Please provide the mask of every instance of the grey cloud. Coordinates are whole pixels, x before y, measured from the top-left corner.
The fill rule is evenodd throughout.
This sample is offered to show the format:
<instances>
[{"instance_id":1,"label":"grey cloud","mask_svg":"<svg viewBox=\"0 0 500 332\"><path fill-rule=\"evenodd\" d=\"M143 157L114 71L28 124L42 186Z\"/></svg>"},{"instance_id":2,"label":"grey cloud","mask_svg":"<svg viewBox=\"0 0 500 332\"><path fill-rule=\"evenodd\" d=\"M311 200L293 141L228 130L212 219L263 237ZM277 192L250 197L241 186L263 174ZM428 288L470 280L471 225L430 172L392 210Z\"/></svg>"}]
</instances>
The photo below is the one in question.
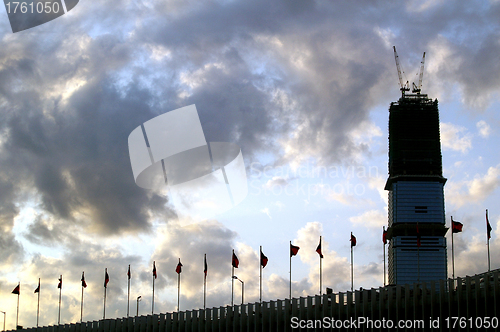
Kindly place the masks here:
<instances>
[{"instance_id":1,"label":"grey cloud","mask_svg":"<svg viewBox=\"0 0 500 332\"><path fill-rule=\"evenodd\" d=\"M10 121L9 136L5 146L12 163L19 167L16 171L19 177L24 176L33 177L34 184L42 199L42 208L55 216L67 220L74 220L74 213L83 209L89 211L92 217L94 230L106 233L119 232L123 230L148 229L147 211L164 211L166 216L173 216L164 205L168 200L155 194L146 192L135 185L132 178L126 142L130 130L148 116L150 108L146 103L148 99L147 92L130 86L126 99L119 97L116 91L99 84L89 84L73 95L65 109L53 114L55 120L36 114L27 117L17 116ZM19 154L24 157L19 161Z\"/></svg>"},{"instance_id":2,"label":"grey cloud","mask_svg":"<svg viewBox=\"0 0 500 332\"><path fill-rule=\"evenodd\" d=\"M121 66L127 58L131 47L122 43L114 36L106 35L93 40L79 36L62 41L51 38L45 46L50 46L48 52L38 43L34 41L35 37L28 35L28 43L23 45L18 39L7 45L4 55L9 65L0 69L0 101L6 102L2 108L2 130L5 134L6 139L3 145L3 171L11 174L11 179L20 184L16 186L18 197L28 192L33 193L33 184L41 197L41 207L50 214L69 221L74 220L75 212L85 210L90 213L94 231L109 233L142 229L147 230L149 226L147 214L160 212L169 218L174 216L165 206L166 199L153 193L148 193L136 187L130 175L130 164L127 153L126 140L130 129L152 116L149 101L151 97L147 92L131 83L126 88L125 97L115 90L112 81L106 80L106 72ZM69 99L63 101L61 96L51 97L51 90L65 91L69 80L81 81L80 85ZM71 49L77 48L80 53Z\"/></svg>"},{"instance_id":3,"label":"grey cloud","mask_svg":"<svg viewBox=\"0 0 500 332\"><path fill-rule=\"evenodd\" d=\"M483 110L489 103L489 95L495 92L500 83L500 79L498 73L500 73L500 64L498 60L498 55L500 52L500 43L498 37L498 33L492 33L485 36L482 43L477 50L463 49L459 51L461 54L457 56L464 56L460 68L455 74L458 80L464 87L464 91L466 98L471 106L473 105ZM470 65L472 62L473 66Z\"/></svg>"},{"instance_id":4,"label":"grey cloud","mask_svg":"<svg viewBox=\"0 0 500 332\"><path fill-rule=\"evenodd\" d=\"M63 230L58 225L55 227L45 220L44 221L42 216L38 215L35 219L34 222L28 225L28 231L25 237L30 241L37 244L47 246L52 246L57 245L61 243L63 239Z\"/></svg>"},{"instance_id":5,"label":"grey cloud","mask_svg":"<svg viewBox=\"0 0 500 332\"><path fill-rule=\"evenodd\" d=\"M19 209L15 204L16 197L15 194L15 188L12 184L0 177L0 257L0 263L12 264L19 263L22 259L24 255L24 250L22 245L16 238L15 234L13 233L14 219L19 214Z\"/></svg>"},{"instance_id":6,"label":"grey cloud","mask_svg":"<svg viewBox=\"0 0 500 332\"><path fill-rule=\"evenodd\" d=\"M367 265L363 266L361 270L361 275L362 273L363 277L371 276L372 277L376 277L382 274L383 276L383 267L380 266L380 264L377 264L373 262L372 262Z\"/></svg>"},{"instance_id":7,"label":"grey cloud","mask_svg":"<svg viewBox=\"0 0 500 332\"><path fill-rule=\"evenodd\" d=\"M385 51L372 31L359 28L337 30L342 23L333 21L326 14L338 15L332 7L308 4L304 9L288 10L289 1L268 3L259 2L250 4L236 3L215 8L203 5L201 9L168 21L162 26L148 26L146 30L137 33L148 42L164 44L173 54L172 66L179 64L177 59L183 59L183 68L198 68L210 62L220 62L225 68L208 70L202 77L206 83L193 90L188 103L206 104L208 117L202 113L202 121L209 121L207 136L218 136L228 131L239 140L244 152L251 153L262 149L273 150L279 155L279 147L273 141L290 132L292 125L296 126L304 124L306 128L293 143L298 150L322 158L325 163L338 162L341 156L363 147L355 147L345 135L366 118L372 100L359 98L360 92L371 88L379 80L385 69L375 57L383 58ZM307 76L294 71L291 55L299 50L312 53L304 65L312 75ZM287 109L272 102L272 94L279 89L286 92L292 101L300 101L295 109ZM267 48L258 38L276 36L283 44L283 52ZM348 39L346 54L336 55L326 53L327 49L339 41ZM274 77L252 74L253 61L264 63L269 73L275 73ZM357 47L367 51L357 51L346 65L343 60ZM338 76L354 78L354 84L347 86ZM362 11L353 15L361 18L366 14ZM367 62L363 53L372 55ZM297 118L295 122L290 122L290 117ZM232 45L229 49L222 45ZM302 26L307 20L308 26Z\"/></svg>"},{"instance_id":8,"label":"grey cloud","mask_svg":"<svg viewBox=\"0 0 500 332\"><path fill-rule=\"evenodd\" d=\"M20 262L23 258L24 254L23 246L16 240L15 236L11 233L7 233L0 236L0 250L1 248L0 260L2 263L13 264Z\"/></svg>"}]
</instances>

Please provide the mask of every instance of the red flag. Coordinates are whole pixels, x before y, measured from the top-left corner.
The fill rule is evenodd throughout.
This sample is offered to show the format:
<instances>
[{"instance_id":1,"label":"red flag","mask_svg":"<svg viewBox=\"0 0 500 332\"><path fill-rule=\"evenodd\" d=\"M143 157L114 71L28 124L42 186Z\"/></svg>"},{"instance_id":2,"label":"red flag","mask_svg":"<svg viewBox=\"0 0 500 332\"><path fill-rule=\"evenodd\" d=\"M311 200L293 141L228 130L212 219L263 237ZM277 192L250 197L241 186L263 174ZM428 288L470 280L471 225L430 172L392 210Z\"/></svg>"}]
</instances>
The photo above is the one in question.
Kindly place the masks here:
<instances>
[{"instance_id":1,"label":"red flag","mask_svg":"<svg viewBox=\"0 0 500 332\"><path fill-rule=\"evenodd\" d=\"M109 283L109 276L107 272L107 267L105 270L105 274L104 287L107 288L107 284Z\"/></svg>"},{"instance_id":2,"label":"red flag","mask_svg":"<svg viewBox=\"0 0 500 332\"><path fill-rule=\"evenodd\" d=\"M239 264L239 261L235 253L234 252L233 250L232 261L232 266L236 268L238 268Z\"/></svg>"},{"instance_id":3,"label":"red flag","mask_svg":"<svg viewBox=\"0 0 500 332\"><path fill-rule=\"evenodd\" d=\"M356 238L351 232L351 240L350 238L351 243L351 247L357 246L356 245L357 243Z\"/></svg>"},{"instance_id":4,"label":"red flag","mask_svg":"<svg viewBox=\"0 0 500 332\"><path fill-rule=\"evenodd\" d=\"M131 279L131 275L130 266L129 264L128 269L127 275L129 280Z\"/></svg>"},{"instance_id":5,"label":"red flag","mask_svg":"<svg viewBox=\"0 0 500 332\"><path fill-rule=\"evenodd\" d=\"M85 280L84 273L85 272L82 272L82 276L81 280L82 284L82 287L86 288L87 286L87 284Z\"/></svg>"},{"instance_id":6,"label":"red flag","mask_svg":"<svg viewBox=\"0 0 500 332\"><path fill-rule=\"evenodd\" d=\"M297 255L298 251L299 251L300 247L292 245L291 243L290 245L290 257Z\"/></svg>"},{"instance_id":7,"label":"red flag","mask_svg":"<svg viewBox=\"0 0 500 332\"><path fill-rule=\"evenodd\" d=\"M486 210L486 214L487 230L487 235L488 239L491 239L491 234L492 228L489 222L488 215L488 210Z\"/></svg>"},{"instance_id":8,"label":"red flag","mask_svg":"<svg viewBox=\"0 0 500 332\"><path fill-rule=\"evenodd\" d=\"M384 226L383 231L383 243L386 244L387 244L387 229L386 231Z\"/></svg>"},{"instance_id":9,"label":"red flag","mask_svg":"<svg viewBox=\"0 0 500 332\"><path fill-rule=\"evenodd\" d=\"M206 279L207 276L208 268L207 264L206 255L205 253L204 262L204 273Z\"/></svg>"},{"instance_id":10,"label":"red flag","mask_svg":"<svg viewBox=\"0 0 500 332\"><path fill-rule=\"evenodd\" d=\"M260 263L263 268L265 268L268 262L268 259L262 251L260 251L260 255L261 255L260 259Z\"/></svg>"},{"instance_id":11,"label":"red flag","mask_svg":"<svg viewBox=\"0 0 500 332\"><path fill-rule=\"evenodd\" d=\"M323 257L321 246L321 238L320 236L320 241L318 247L317 245L316 251L320 256L320 258L324 258Z\"/></svg>"},{"instance_id":12,"label":"red flag","mask_svg":"<svg viewBox=\"0 0 500 332\"><path fill-rule=\"evenodd\" d=\"M57 288L61 289L62 287L62 274L59 279L58 278L59 282Z\"/></svg>"},{"instance_id":13,"label":"red flag","mask_svg":"<svg viewBox=\"0 0 500 332\"><path fill-rule=\"evenodd\" d=\"M39 281L38 286L34 291L34 293L39 293L40 291L40 278Z\"/></svg>"},{"instance_id":14,"label":"red flag","mask_svg":"<svg viewBox=\"0 0 500 332\"><path fill-rule=\"evenodd\" d=\"M179 261L178 263L175 272L176 270L176 273L180 274L182 271L182 267L184 265L182 265L179 257Z\"/></svg>"},{"instance_id":15,"label":"red flag","mask_svg":"<svg viewBox=\"0 0 500 332\"><path fill-rule=\"evenodd\" d=\"M420 247L421 245L421 237L420 235L418 223L417 224L416 228L417 236L417 247Z\"/></svg>"},{"instance_id":16,"label":"red flag","mask_svg":"<svg viewBox=\"0 0 500 332\"><path fill-rule=\"evenodd\" d=\"M462 232L463 224L457 221L453 221L452 219L452 233L457 233Z\"/></svg>"},{"instance_id":17,"label":"red flag","mask_svg":"<svg viewBox=\"0 0 500 332\"><path fill-rule=\"evenodd\" d=\"M16 294L19 295L20 293L20 284L18 284L14 289L12 292L12 294Z\"/></svg>"},{"instance_id":18,"label":"red flag","mask_svg":"<svg viewBox=\"0 0 500 332\"><path fill-rule=\"evenodd\" d=\"M155 261L153 263L153 270L152 272L155 279L157 278L157 274L156 270Z\"/></svg>"}]
</instances>

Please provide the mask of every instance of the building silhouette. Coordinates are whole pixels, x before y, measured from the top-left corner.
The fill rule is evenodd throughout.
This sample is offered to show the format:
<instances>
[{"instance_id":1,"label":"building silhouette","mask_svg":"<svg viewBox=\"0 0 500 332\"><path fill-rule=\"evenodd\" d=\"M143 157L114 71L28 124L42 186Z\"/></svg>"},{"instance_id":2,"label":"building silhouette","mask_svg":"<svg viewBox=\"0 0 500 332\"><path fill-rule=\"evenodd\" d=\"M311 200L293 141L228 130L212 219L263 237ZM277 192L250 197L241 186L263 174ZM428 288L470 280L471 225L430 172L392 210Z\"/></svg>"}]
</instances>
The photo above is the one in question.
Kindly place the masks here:
<instances>
[{"instance_id":1,"label":"building silhouette","mask_svg":"<svg viewBox=\"0 0 500 332\"><path fill-rule=\"evenodd\" d=\"M448 230L445 226L444 187L446 180L442 175L442 159L440 141L438 102L430 99L418 90L416 94L405 94L402 88L403 93L398 102L391 103L389 110L389 176L384 189L389 191L388 210L388 275L390 284L409 284L420 282L443 280L447 278L447 248L445 235Z\"/></svg>"}]
</instances>

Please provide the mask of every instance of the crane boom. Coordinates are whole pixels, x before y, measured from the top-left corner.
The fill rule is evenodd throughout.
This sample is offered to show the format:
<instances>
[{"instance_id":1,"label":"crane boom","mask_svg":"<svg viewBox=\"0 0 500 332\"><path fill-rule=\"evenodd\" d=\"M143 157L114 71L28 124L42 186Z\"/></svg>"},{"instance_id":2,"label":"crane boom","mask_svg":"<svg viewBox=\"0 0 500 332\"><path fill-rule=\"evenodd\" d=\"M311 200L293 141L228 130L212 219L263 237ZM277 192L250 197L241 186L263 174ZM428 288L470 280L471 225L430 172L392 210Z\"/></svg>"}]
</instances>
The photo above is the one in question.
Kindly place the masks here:
<instances>
[{"instance_id":1,"label":"crane boom","mask_svg":"<svg viewBox=\"0 0 500 332\"><path fill-rule=\"evenodd\" d=\"M421 90L422 83L423 77L424 68L425 58L425 52L424 52L422 57L420 69L419 76L418 86L413 83L413 87L412 92L419 94L420 94Z\"/></svg>"},{"instance_id":2,"label":"crane boom","mask_svg":"<svg viewBox=\"0 0 500 332\"><path fill-rule=\"evenodd\" d=\"M403 97L405 93L405 92L410 90L408 86L408 80L404 85L403 82L402 73L398 55L395 46L393 46L394 53L396 65L398 73L399 82L401 87L400 89L402 92Z\"/></svg>"}]
</instances>

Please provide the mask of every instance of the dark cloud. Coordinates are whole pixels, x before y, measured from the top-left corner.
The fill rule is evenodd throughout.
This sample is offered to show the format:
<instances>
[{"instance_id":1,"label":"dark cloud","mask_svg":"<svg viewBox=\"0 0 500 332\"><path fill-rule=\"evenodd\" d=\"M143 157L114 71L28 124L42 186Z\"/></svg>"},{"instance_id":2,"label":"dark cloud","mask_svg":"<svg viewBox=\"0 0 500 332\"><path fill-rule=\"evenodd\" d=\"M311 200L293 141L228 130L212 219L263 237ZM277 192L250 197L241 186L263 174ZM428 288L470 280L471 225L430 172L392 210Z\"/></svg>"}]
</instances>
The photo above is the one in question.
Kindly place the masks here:
<instances>
[{"instance_id":1,"label":"dark cloud","mask_svg":"<svg viewBox=\"0 0 500 332\"><path fill-rule=\"evenodd\" d=\"M490 96L497 91L497 88L500 83L500 78L498 74L500 71L500 64L498 60L498 55L500 52L500 43L497 32L488 34L483 40L479 48L475 50L467 48L466 50L460 49L454 55L458 59L463 59L460 62L460 69L455 74L458 80L464 87L464 93L469 106L474 106L482 110L490 103ZM453 61L452 56L446 61ZM475 66L469 66L472 62Z\"/></svg>"},{"instance_id":2,"label":"dark cloud","mask_svg":"<svg viewBox=\"0 0 500 332\"><path fill-rule=\"evenodd\" d=\"M28 232L24 235L30 242L46 246L54 246L60 244L64 239L64 229L59 227L61 225L57 225L56 227L49 222L43 219L40 215L35 218L34 222L28 225Z\"/></svg>"},{"instance_id":3,"label":"dark cloud","mask_svg":"<svg viewBox=\"0 0 500 332\"><path fill-rule=\"evenodd\" d=\"M7 264L15 264L21 262L24 255L24 250L22 245L16 238L16 234L13 233L14 219L19 214L19 208L15 205L16 198L15 191L15 187L0 175L0 256L0 263Z\"/></svg>"},{"instance_id":4,"label":"dark cloud","mask_svg":"<svg viewBox=\"0 0 500 332\"><path fill-rule=\"evenodd\" d=\"M149 224L147 214L151 211L163 211L168 214L168 210L165 206L167 199L145 191L136 186L133 180L128 154L127 139L129 132L140 123L151 117L150 108L147 104L149 97L147 92L134 86L129 87L126 98L121 98L115 90L101 83L89 84L73 95L65 105L52 111L49 117L27 109L28 116L19 115L11 119L8 138L5 143L6 151L11 157L9 161L17 167L17 177L32 178L33 184L41 198L41 207L55 217L74 222L76 213L85 210L92 222L93 229L99 232L110 233L119 232L124 230L147 229ZM19 155L24 157L19 161Z\"/></svg>"},{"instance_id":5,"label":"dark cloud","mask_svg":"<svg viewBox=\"0 0 500 332\"><path fill-rule=\"evenodd\" d=\"M166 67L201 83L191 90L187 103L195 102L201 110L202 122L207 123L206 136L236 139L247 155L263 150L273 151L279 159L281 146L276 141L295 133L295 139L288 142L296 151L318 158L324 163L336 162L365 147L355 146L346 134L365 120L374 100L370 96L359 98L363 93L377 87L387 68L383 59L392 55L383 45L371 25L369 30L361 23L359 27L347 26L335 17L345 19L346 11L361 22L370 17L379 18L384 9L368 6L370 10L355 10L311 2L278 1L274 2L231 3L223 6L207 4L159 24L154 19L136 32L137 41L162 45L171 52L171 61ZM277 92L286 97L288 103L277 97ZM297 156L289 155L282 162Z\"/></svg>"}]
</instances>

